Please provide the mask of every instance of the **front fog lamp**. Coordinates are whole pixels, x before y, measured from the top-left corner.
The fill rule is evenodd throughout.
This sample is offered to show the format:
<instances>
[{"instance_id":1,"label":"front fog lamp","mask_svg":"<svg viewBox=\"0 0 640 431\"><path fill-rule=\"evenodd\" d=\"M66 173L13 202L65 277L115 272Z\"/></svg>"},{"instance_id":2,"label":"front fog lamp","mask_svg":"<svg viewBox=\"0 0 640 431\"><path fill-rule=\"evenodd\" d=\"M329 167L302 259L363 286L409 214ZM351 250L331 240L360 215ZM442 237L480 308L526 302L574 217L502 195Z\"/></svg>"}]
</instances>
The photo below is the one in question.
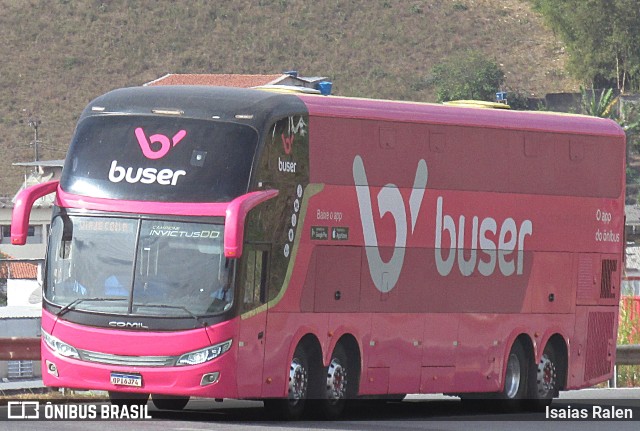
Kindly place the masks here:
<instances>
[{"instance_id":1,"label":"front fog lamp","mask_svg":"<svg viewBox=\"0 0 640 431\"><path fill-rule=\"evenodd\" d=\"M184 354L177 360L176 364L177 366L192 365L198 365L213 360L229 350L232 344L232 340L228 340L224 342L207 348Z\"/></svg>"},{"instance_id":2,"label":"front fog lamp","mask_svg":"<svg viewBox=\"0 0 640 431\"><path fill-rule=\"evenodd\" d=\"M56 377L59 377L59 372L58 374L57 366L52 362L48 360L46 360L46 366L48 373Z\"/></svg>"},{"instance_id":3,"label":"front fog lamp","mask_svg":"<svg viewBox=\"0 0 640 431\"><path fill-rule=\"evenodd\" d=\"M52 336L44 331L42 331L42 335L46 344L56 353L61 356L79 359L79 355L77 350L72 346Z\"/></svg>"},{"instance_id":4,"label":"front fog lamp","mask_svg":"<svg viewBox=\"0 0 640 431\"><path fill-rule=\"evenodd\" d=\"M199 385L204 386L216 383L218 382L220 373L218 372L214 372L212 373L204 374L201 379L201 384Z\"/></svg>"}]
</instances>

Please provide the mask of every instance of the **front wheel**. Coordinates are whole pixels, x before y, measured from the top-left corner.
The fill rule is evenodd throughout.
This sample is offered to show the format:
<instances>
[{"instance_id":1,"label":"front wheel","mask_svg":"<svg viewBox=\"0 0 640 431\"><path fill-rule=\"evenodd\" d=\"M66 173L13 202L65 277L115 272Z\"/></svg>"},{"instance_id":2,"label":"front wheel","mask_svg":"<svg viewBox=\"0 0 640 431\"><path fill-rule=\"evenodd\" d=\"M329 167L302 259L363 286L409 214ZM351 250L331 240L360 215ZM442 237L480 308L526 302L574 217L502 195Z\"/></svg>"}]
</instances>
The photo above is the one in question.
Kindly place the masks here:
<instances>
[{"instance_id":1,"label":"front wheel","mask_svg":"<svg viewBox=\"0 0 640 431\"><path fill-rule=\"evenodd\" d=\"M149 393L129 393L121 392L109 391L109 398L112 405L123 406L142 405L146 405L148 401L149 397Z\"/></svg>"},{"instance_id":2,"label":"front wheel","mask_svg":"<svg viewBox=\"0 0 640 431\"><path fill-rule=\"evenodd\" d=\"M163 410L181 410L185 408L191 397L186 396L171 396L156 394L152 395L152 396L152 401L156 408Z\"/></svg>"}]
</instances>

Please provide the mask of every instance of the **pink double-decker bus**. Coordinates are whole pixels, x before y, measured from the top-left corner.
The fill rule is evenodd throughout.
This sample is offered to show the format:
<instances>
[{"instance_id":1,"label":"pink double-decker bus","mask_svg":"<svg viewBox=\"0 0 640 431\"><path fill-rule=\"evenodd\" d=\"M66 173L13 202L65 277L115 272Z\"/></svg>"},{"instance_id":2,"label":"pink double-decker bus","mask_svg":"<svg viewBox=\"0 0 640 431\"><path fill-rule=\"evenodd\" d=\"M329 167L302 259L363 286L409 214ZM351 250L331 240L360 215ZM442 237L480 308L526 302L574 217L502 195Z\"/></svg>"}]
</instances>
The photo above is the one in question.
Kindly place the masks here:
<instances>
[{"instance_id":1,"label":"pink double-decker bus","mask_svg":"<svg viewBox=\"0 0 640 431\"><path fill-rule=\"evenodd\" d=\"M410 393L443 393L498 401L519 408L526 399L543 406L562 390L586 387L611 378L614 362L624 239L625 134L613 121L588 117L361 99L203 86L161 86L118 89L93 100L80 116L60 181L27 188L15 203L12 243L24 244L31 205L39 196L55 193L43 291L42 338L43 381L48 386L110 391L112 402L145 402L150 395L157 408L183 409L190 397L262 399L269 410L290 418L300 417L310 406L328 417L338 417L349 398L393 398Z\"/></svg>"}]
</instances>

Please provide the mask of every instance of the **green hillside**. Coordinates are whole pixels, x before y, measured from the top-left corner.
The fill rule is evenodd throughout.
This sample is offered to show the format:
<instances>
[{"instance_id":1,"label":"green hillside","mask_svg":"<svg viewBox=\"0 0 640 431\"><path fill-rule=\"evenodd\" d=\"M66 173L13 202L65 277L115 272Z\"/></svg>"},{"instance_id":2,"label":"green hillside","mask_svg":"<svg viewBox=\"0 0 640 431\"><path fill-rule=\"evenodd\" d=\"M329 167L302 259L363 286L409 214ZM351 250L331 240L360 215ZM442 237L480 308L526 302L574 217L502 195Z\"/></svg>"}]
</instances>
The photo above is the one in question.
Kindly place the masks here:
<instances>
[{"instance_id":1,"label":"green hillside","mask_svg":"<svg viewBox=\"0 0 640 431\"><path fill-rule=\"evenodd\" d=\"M33 160L33 130L27 124L30 115L40 119L39 134L43 144L41 159L63 158L79 113L91 99L112 88L140 85L168 73L277 73L293 69L306 76L328 76L334 83L334 94L435 102L434 90L425 85L431 68L452 52L471 48L480 50L505 70L507 87L539 96L549 92L574 91L578 85L563 72L565 58L562 47L525 0L387 0L356 1L242 0L229 1L37 0L0 0L0 159L0 194L12 194L20 184L24 173L23 168L11 167L12 162Z\"/></svg>"}]
</instances>

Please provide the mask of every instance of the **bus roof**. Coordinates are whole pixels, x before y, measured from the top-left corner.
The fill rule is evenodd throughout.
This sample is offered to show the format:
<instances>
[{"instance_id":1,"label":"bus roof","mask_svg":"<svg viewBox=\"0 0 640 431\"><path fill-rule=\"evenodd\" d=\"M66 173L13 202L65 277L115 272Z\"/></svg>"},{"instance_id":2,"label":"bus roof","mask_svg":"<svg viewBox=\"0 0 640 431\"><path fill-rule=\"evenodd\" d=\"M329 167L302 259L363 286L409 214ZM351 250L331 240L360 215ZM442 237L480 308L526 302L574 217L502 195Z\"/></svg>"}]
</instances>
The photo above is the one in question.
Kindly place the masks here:
<instances>
[{"instance_id":1,"label":"bus roof","mask_svg":"<svg viewBox=\"0 0 640 431\"><path fill-rule=\"evenodd\" d=\"M128 114L149 115L158 110L168 113L172 111L189 118L214 119L241 122L245 124L259 125L265 119L296 114L307 110L298 98L292 95L246 89L226 87L178 85L176 86L164 86L130 87L113 90L91 101L82 113L81 118L98 115Z\"/></svg>"},{"instance_id":2,"label":"bus roof","mask_svg":"<svg viewBox=\"0 0 640 431\"><path fill-rule=\"evenodd\" d=\"M624 137L624 130L612 120L581 115L561 113L484 109L462 106L396 101L329 96L299 95L308 108L310 115L333 117L358 118L381 120L463 126L468 126L577 134Z\"/></svg>"},{"instance_id":3,"label":"bus roof","mask_svg":"<svg viewBox=\"0 0 640 431\"><path fill-rule=\"evenodd\" d=\"M209 86L158 86L154 87L133 87L114 90L93 100L84 111L82 116L119 113L126 114L151 114L151 108L178 109L184 111L184 115L193 118L216 118L234 120L236 115L249 114L255 115L254 121L242 121L257 124L262 120L299 113L306 108L299 101L303 102L310 115L332 117L353 118L491 128L606 136L624 137L624 130L613 120L581 115L549 112L478 109L472 107L414 102L285 93L255 89L245 89ZM96 109L104 108L102 113ZM210 103L215 99L217 103Z\"/></svg>"}]
</instances>

